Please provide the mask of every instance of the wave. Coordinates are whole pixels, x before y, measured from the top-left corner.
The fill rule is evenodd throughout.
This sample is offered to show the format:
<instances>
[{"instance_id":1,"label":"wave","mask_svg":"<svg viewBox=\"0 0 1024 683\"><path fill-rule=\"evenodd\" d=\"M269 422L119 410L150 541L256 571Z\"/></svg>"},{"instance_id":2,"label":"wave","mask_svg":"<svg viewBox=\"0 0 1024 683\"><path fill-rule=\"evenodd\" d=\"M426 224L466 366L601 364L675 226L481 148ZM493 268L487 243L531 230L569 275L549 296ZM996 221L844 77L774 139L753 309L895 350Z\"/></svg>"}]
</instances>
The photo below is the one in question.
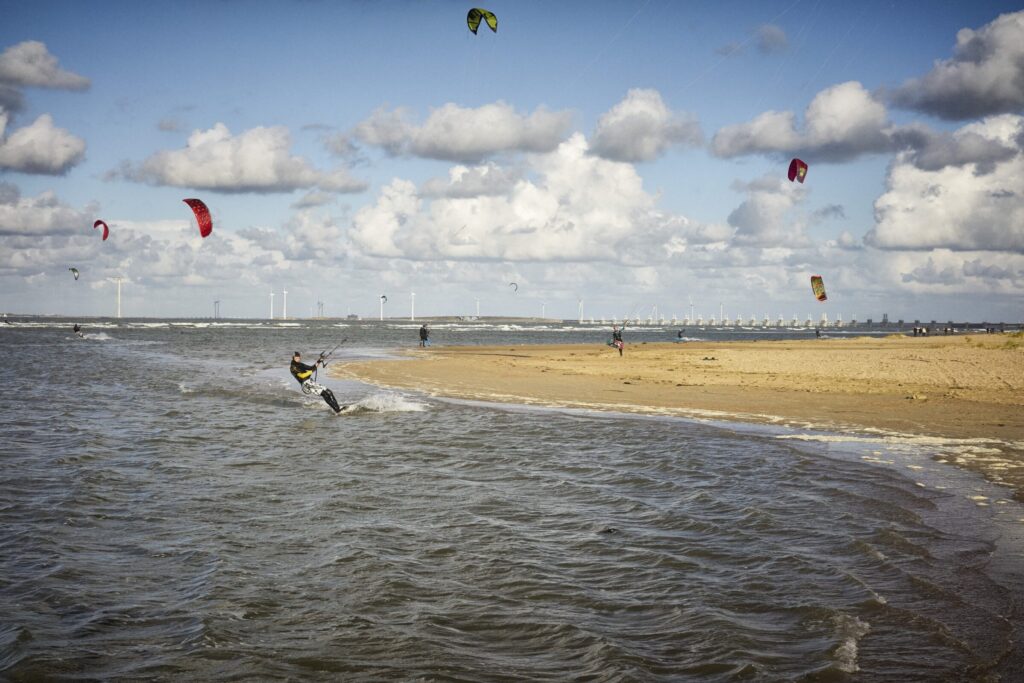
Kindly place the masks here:
<instances>
[{"instance_id":1,"label":"wave","mask_svg":"<svg viewBox=\"0 0 1024 683\"><path fill-rule=\"evenodd\" d=\"M858 671L859 667L857 663L858 647L859 640L871 630L868 623L862 621L855 616L839 613L832 619L836 629L836 635L840 642L833 653L837 668L841 671L847 673L853 673Z\"/></svg>"},{"instance_id":2,"label":"wave","mask_svg":"<svg viewBox=\"0 0 1024 683\"><path fill-rule=\"evenodd\" d=\"M351 404L345 412L346 414L359 413L421 412L427 410L427 405L396 393L390 392L379 392L368 396L361 400Z\"/></svg>"},{"instance_id":3,"label":"wave","mask_svg":"<svg viewBox=\"0 0 1024 683\"><path fill-rule=\"evenodd\" d=\"M99 332L97 333L83 333L82 338L86 340L97 341L109 341L115 339L104 332Z\"/></svg>"}]
</instances>

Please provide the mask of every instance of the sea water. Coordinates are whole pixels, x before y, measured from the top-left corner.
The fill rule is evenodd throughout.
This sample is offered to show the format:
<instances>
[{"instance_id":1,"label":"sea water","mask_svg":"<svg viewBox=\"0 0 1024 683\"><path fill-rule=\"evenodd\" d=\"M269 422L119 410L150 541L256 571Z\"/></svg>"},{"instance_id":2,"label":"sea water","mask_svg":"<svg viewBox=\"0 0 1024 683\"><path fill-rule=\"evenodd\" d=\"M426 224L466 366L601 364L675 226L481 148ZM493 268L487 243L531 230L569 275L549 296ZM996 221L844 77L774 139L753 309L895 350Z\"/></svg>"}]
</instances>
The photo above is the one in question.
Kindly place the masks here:
<instances>
[{"instance_id":1,"label":"sea water","mask_svg":"<svg viewBox=\"0 0 1024 683\"><path fill-rule=\"evenodd\" d=\"M334 358L385 358L416 343L417 324L313 322L113 321L87 324L81 340L64 320L36 319L0 328L0 676L9 679L570 680L859 680L1021 680L1023 511L1010 492L952 464L960 443L788 428L443 400L320 377L354 413L335 418L319 398L302 394L286 368L295 349L309 360L345 339ZM435 325L434 343L604 343L607 332L582 325ZM655 341L676 333L652 328L631 337Z\"/></svg>"}]
</instances>

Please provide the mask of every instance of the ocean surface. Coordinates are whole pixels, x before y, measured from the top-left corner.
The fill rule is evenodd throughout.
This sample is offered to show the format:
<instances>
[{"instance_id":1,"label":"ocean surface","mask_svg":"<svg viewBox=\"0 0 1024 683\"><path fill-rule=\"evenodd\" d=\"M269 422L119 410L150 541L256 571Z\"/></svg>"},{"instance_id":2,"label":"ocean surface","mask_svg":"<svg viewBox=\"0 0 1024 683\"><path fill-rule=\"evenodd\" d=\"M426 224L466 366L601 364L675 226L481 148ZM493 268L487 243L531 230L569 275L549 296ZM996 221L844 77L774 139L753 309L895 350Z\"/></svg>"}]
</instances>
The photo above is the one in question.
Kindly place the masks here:
<instances>
[{"instance_id":1,"label":"ocean surface","mask_svg":"<svg viewBox=\"0 0 1024 683\"><path fill-rule=\"evenodd\" d=\"M1009 491L953 464L964 443L774 427L443 400L320 377L354 411L336 418L318 398L303 395L286 369L293 350L309 359L343 341L334 359L385 358L416 343L417 322L87 320L84 340L72 335L70 321L36 317L0 329L0 679L566 681L1021 681L1024 667L1024 510ZM594 325L434 324L434 344L605 343L609 330ZM808 331L691 331L692 338L809 337ZM627 343L673 339L677 328L630 329Z\"/></svg>"}]
</instances>

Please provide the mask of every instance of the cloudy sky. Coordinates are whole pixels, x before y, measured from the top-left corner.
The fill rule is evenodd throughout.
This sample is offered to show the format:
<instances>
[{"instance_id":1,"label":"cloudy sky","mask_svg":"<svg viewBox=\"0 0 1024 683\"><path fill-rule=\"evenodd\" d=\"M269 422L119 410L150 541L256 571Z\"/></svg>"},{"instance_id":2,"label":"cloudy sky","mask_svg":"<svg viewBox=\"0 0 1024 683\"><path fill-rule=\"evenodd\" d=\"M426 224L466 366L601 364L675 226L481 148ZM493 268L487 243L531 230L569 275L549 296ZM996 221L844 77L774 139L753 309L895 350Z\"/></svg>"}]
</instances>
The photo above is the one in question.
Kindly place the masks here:
<instances>
[{"instance_id":1,"label":"cloudy sky","mask_svg":"<svg viewBox=\"0 0 1024 683\"><path fill-rule=\"evenodd\" d=\"M46 2L0 2L0 311L110 316L114 311L114 276L123 276L125 316L210 316L216 299L226 317L268 317L271 290L280 316L283 289L288 289L289 316L309 316L321 300L328 315L376 315L379 295L388 295L386 315L408 315L411 291L421 315L481 314L574 317L581 297L586 317L689 313L744 315L925 319L1022 320L1024 312L1024 10L1002 2L839 3L798 0L697 3L656 0L560 2L489 0L499 32L466 30L466 3L397 1ZM202 240L183 198L202 197L213 212L214 234ZM810 164L806 184L790 183L785 173L793 156ZM812 298L809 275L823 275L830 300L821 305ZM106 243L91 225L99 217L111 226Z\"/></svg>"}]
</instances>

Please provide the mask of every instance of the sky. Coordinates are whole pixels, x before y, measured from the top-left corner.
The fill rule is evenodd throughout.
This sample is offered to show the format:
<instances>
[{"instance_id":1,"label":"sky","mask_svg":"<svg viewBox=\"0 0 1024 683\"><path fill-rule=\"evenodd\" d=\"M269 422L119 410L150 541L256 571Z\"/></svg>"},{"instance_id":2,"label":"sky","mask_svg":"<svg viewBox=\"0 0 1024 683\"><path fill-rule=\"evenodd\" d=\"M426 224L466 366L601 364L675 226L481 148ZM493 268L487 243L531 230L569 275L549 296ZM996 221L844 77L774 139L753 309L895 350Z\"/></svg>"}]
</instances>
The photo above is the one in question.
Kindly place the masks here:
<instances>
[{"instance_id":1,"label":"sky","mask_svg":"<svg viewBox=\"0 0 1024 683\"><path fill-rule=\"evenodd\" d=\"M546 2L486 0L499 29L467 30L469 4L445 1L20 2L0 0L0 312L113 316L117 277L123 277L122 314L135 317L209 317L256 318L280 317L286 289L289 317L361 315L392 316L455 315L547 316L596 318L701 316L793 318L1024 321L1024 8L1005 2L835 3L823 0ZM203 240L184 198L202 198L213 215L214 233ZM793 157L810 165L804 184L786 178ZM829 300L816 302L808 280L821 274ZM92 226L97 218L111 226L106 242Z\"/></svg>"}]
</instances>

